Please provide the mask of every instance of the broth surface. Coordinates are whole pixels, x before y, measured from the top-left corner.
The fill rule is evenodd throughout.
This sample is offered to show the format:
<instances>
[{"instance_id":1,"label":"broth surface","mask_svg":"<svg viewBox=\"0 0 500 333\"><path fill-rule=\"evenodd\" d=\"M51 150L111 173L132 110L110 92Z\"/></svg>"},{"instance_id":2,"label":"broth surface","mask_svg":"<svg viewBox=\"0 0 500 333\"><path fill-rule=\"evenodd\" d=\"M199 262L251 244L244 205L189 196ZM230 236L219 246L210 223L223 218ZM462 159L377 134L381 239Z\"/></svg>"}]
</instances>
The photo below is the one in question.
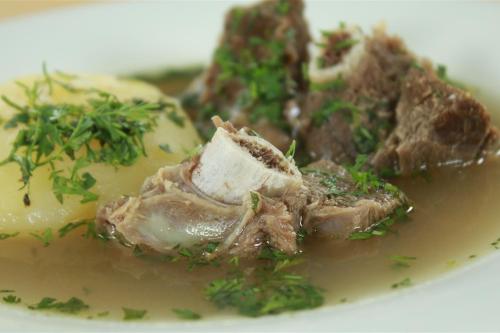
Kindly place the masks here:
<instances>
[{"instance_id":1,"label":"broth surface","mask_svg":"<svg viewBox=\"0 0 500 333\"><path fill-rule=\"evenodd\" d=\"M416 285L468 263L495 250L491 243L500 238L500 231L498 198L500 194L500 161L492 161L462 169L441 169L426 177L401 178L395 183L413 200L415 209L410 215L410 220L393 226L394 233L366 240L342 241L309 237L304 246L304 262L296 271L309 277L314 285L325 288L326 304L350 302L388 292L397 292L391 285L408 278ZM232 312L219 310L204 298L203 290L210 281L222 276L221 269L208 266L188 271L186 262L167 263L147 260L133 256L132 250L116 244L82 237L85 227L73 231L63 238L54 235L54 240L45 248L41 242L26 234L0 241L0 289L15 290L15 295L22 299L19 307L37 303L44 297L52 297L62 301L77 296L91 307L78 315L91 319L123 319L123 307L148 310L145 320L173 320L177 318L172 312L172 308L189 308L205 317L223 316ZM417 258L408 262L410 267L397 267L390 256L410 256ZM165 93L177 93L180 88L175 84L175 92L165 89ZM99 313L110 311L108 316L98 316Z\"/></svg>"},{"instance_id":2,"label":"broth surface","mask_svg":"<svg viewBox=\"0 0 500 333\"><path fill-rule=\"evenodd\" d=\"M399 180L398 184L414 202L416 207L409 220L394 226L394 233L371 239L342 242L310 237L305 244L305 261L297 270L310 278L314 284L325 289L327 303L352 302L374 295L394 291L390 286L406 278L417 284L470 262L494 250L491 243L500 237L497 199L500 195L500 161L492 161L483 165L460 169L439 170L428 179L422 177ZM160 320L175 318L172 308L188 308L205 316L224 315L203 297L203 289L213 279L221 276L220 269L200 266L189 273L186 262L164 263L134 257L131 250L112 243L83 238L84 227L73 231L63 238L56 237L48 247L27 234L0 241L0 289L13 289L22 300L21 304L34 304L47 295L64 301L74 296L80 298L90 305L90 310L81 312L81 316L94 318L99 312L110 311L110 315L104 318L119 319L123 317L122 307L148 310L147 319ZM395 267L392 255L413 256L417 259L409 261L410 267Z\"/></svg>"}]
</instances>

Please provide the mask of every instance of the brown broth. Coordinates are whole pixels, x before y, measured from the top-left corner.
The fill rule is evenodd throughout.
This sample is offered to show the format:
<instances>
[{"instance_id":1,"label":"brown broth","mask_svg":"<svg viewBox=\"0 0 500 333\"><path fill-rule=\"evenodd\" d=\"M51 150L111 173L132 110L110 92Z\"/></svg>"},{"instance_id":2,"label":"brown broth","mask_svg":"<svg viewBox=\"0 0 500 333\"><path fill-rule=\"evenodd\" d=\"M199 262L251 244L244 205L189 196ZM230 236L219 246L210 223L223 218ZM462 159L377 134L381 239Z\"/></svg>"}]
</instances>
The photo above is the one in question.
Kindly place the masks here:
<instances>
[{"instance_id":1,"label":"brown broth","mask_svg":"<svg viewBox=\"0 0 500 333\"><path fill-rule=\"evenodd\" d=\"M314 284L325 289L327 304L351 302L394 291L390 286L409 277L413 284L418 284L471 262L495 250L491 243L500 237L500 230L498 198L500 194L500 160L462 169L442 169L432 174L430 178L418 177L397 180L397 184L413 200L415 208L409 221L394 226L394 232L383 237L354 241L337 241L312 237L307 240L304 250L305 261L297 270L311 279ZM122 307L147 310L146 320L176 320L172 308L187 308L202 314L204 318L227 315L230 311L221 311L204 299L203 289L213 279L221 276L221 270L213 267L202 267L188 272L186 262L168 263L146 260L133 256L130 249L82 237L83 228L75 230L63 238L56 237L48 247L27 234L0 241L0 289L11 289L23 300L18 306L26 307L48 296L64 301L72 297L82 298L91 308L79 314L85 318L122 320L123 314ZM154 82L167 94L178 94L192 78L183 75L167 82ZM414 256L416 260L409 261L410 268L395 267L390 257L395 255ZM109 311L109 316L98 318L97 313Z\"/></svg>"},{"instance_id":2,"label":"brown broth","mask_svg":"<svg viewBox=\"0 0 500 333\"><path fill-rule=\"evenodd\" d=\"M326 289L327 303L354 302L364 298L393 291L391 285L409 276L415 285L470 262L495 250L490 244L500 236L499 210L497 199L500 195L500 161L493 161L483 165L460 169L442 170L433 174L430 181L421 177L399 180L398 184L414 202L416 208L409 221L401 223L394 228L395 233L367 240L338 242L326 239L310 238L305 245L305 261L298 271L310 277L314 284ZM148 310L147 319L158 320L174 319L171 308L189 308L207 317L228 313L219 311L203 297L203 288L212 280L220 275L220 270L210 267L200 267L189 273L185 262L171 263L160 263L134 257L129 249L96 240L82 238L83 228L75 230L63 238L56 237L48 247L32 237L24 235L0 241L0 289L13 289L22 300L21 306L38 302L43 297L48 296L63 300L74 296L80 298L90 305L90 309L81 313L83 317L94 316L99 312L110 311L110 315L104 318L120 320L123 316L122 307ZM390 259L391 255L417 256L408 268L396 268Z\"/></svg>"}]
</instances>

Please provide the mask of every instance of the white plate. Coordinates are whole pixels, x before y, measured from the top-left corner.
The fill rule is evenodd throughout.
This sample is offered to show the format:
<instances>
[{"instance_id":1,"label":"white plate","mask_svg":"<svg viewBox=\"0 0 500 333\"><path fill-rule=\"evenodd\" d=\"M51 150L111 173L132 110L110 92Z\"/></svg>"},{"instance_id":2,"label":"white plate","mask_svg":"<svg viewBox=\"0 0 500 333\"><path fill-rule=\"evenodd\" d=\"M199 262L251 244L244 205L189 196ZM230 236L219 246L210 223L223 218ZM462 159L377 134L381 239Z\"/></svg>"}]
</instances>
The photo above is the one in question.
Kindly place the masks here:
<instances>
[{"instance_id":1,"label":"white plate","mask_svg":"<svg viewBox=\"0 0 500 333\"><path fill-rule=\"evenodd\" d=\"M232 2L180 2L147 2L100 4L55 11L29 17L7 21L0 24L0 82L25 74L40 72L43 61L60 70L111 73L127 73L169 65L177 65L208 62L222 25L223 14ZM325 307L318 310L252 320L236 318L226 321L203 321L195 323L121 323L88 321L70 318L50 317L4 307L0 307L0 331L45 331L54 332L93 331L147 332L222 331L372 331L493 331L499 329L500 289L497 284L500 273L500 256L492 255L464 269L402 292L339 307ZM500 66L498 62L500 58L500 4L490 3L413 2L409 3L383 2L309 2L306 8L313 32L334 27L341 21L359 23L366 29L381 20L386 20L390 31L401 35L413 51L447 65L453 75L479 88L485 103L500 105Z\"/></svg>"}]
</instances>

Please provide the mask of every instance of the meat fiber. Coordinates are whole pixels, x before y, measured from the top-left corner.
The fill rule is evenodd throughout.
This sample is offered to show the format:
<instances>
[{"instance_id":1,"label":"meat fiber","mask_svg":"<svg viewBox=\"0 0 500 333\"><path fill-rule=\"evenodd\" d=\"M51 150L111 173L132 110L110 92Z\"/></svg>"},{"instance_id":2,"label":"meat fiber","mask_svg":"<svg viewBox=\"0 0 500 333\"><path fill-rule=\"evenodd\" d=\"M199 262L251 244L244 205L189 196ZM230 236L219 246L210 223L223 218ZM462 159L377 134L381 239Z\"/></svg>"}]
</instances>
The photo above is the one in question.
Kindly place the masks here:
<instances>
[{"instance_id":1,"label":"meat fiber","mask_svg":"<svg viewBox=\"0 0 500 333\"><path fill-rule=\"evenodd\" d=\"M394 169L403 174L410 174L419 170L441 165L451 164L462 165L480 158L490 153L494 153L498 148L498 130L492 126L489 115L486 111L484 106L476 100L467 92L451 85L440 78L431 70L424 68L413 68L406 77L402 85L402 94L396 109L396 127L384 144L374 157L372 163L378 170L389 169Z\"/></svg>"},{"instance_id":2,"label":"meat fiber","mask_svg":"<svg viewBox=\"0 0 500 333\"><path fill-rule=\"evenodd\" d=\"M394 107L399 99L401 83L415 59L399 38L387 35L383 27L376 28L371 35L365 35L358 27L343 27L331 33L325 33L321 54L312 65L310 73L312 83L310 92L303 103L301 119L302 136L306 143L307 150L313 159L326 159L341 163L352 164L358 154L372 154L377 148L379 143L384 141L395 124Z\"/></svg>"}]
</instances>

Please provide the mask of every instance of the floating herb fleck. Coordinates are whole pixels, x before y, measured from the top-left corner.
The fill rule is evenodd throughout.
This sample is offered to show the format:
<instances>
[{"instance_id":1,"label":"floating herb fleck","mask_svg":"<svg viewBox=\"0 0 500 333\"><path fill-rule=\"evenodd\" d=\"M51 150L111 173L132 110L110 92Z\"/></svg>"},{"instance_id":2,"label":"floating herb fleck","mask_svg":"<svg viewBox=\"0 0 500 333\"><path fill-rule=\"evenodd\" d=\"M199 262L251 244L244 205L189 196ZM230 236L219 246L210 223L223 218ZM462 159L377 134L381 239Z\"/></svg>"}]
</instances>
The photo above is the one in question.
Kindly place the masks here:
<instances>
[{"instance_id":1,"label":"floating herb fleck","mask_svg":"<svg viewBox=\"0 0 500 333\"><path fill-rule=\"evenodd\" d=\"M14 295L8 295L2 298L5 303L12 304L16 304L21 302L21 298L18 297Z\"/></svg>"},{"instance_id":2,"label":"floating herb fleck","mask_svg":"<svg viewBox=\"0 0 500 333\"><path fill-rule=\"evenodd\" d=\"M399 268L406 268L410 267L410 262L411 262L417 259L416 257L412 256L405 256L397 255L393 255L388 258L392 261L393 261L393 266Z\"/></svg>"},{"instance_id":3,"label":"floating herb fleck","mask_svg":"<svg viewBox=\"0 0 500 333\"><path fill-rule=\"evenodd\" d=\"M257 213L259 209L261 200L260 197L259 193L252 191L250 192L251 200L251 207L255 214L256 213Z\"/></svg>"},{"instance_id":4,"label":"floating herb fleck","mask_svg":"<svg viewBox=\"0 0 500 333\"><path fill-rule=\"evenodd\" d=\"M237 309L240 314L253 317L290 311L314 308L323 304L324 300L321 290L313 286L302 276L286 271L290 267L299 263L299 258L289 256L277 250L264 248L259 256L259 260L265 260L265 264L257 268L254 276L248 276L239 271L232 272L225 278L212 281L205 290L207 298L219 308L232 307Z\"/></svg>"},{"instance_id":5,"label":"floating herb fleck","mask_svg":"<svg viewBox=\"0 0 500 333\"><path fill-rule=\"evenodd\" d=\"M175 308L171 310L173 311L172 312L176 314L179 318L187 320L197 320L202 318L201 315L188 309L179 309Z\"/></svg>"},{"instance_id":6,"label":"floating herb fleck","mask_svg":"<svg viewBox=\"0 0 500 333\"><path fill-rule=\"evenodd\" d=\"M412 282L410 278L406 278L398 282L391 285L391 288L394 289L405 287L408 287L412 285Z\"/></svg>"},{"instance_id":7,"label":"floating herb fleck","mask_svg":"<svg viewBox=\"0 0 500 333\"><path fill-rule=\"evenodd\" d=\"M53 310L64 313L72 314L76 314L80 312L89 308L90 307L80 299L75 297L70 298L68 301L64 302L58 301L54 298L48 297L44 297L40 302L29 306L29 309L34 310Z\"/></svg>"},{"instance_id":8,"label":"floating herb fleck","mask_svg":"<svg viewBox=\"0 0 500 333\"><path fill-rule=\"evenodd\" d=\"M4 240L10 238L17 237L15 236L19 235L19 232L14 232L16 233L0 233L0 240Z\"/></svg>"},{"instance_id":9,"label":"floating herb fleck","mask_svg":"<svg viewBox=\"0 0 500 333\"><path fill-rule=\"evenodd\" d=\"M124 314L123 319L128 321L131 320L139 320L144 318L147 313L147 311L145 310L141 310L123 307L122 309Z\"/></svg>"},{"instance_id":10,"label":"floating herb fleck","mask_svg":"<svg viewBox=\"0 0 500 333\"><path fill-rule=\"evenodd\" d=\"M38 234L36 233L30 233L30 235L34 237L43 243L43 246L46 247L50 245L50 243L53 239L53 235L52 230L51 228L47 228L42 232Z\"/></svg>"},{"instance_id":11,"label":"floating herb fleck","mask_svg":"<svg viewBox=\"0 0 500 333\"><path fill-rule=\"evenodd\" d=\"M288 150L285 155L286 158L293 159L295 155L296 147L296 140L293 140Z\"/></svg>"},{"instance_id":12,"label":"floating herb fleck","mask_svg":"<svg viewBox=\"0 0 500 333\"><path fill-rule=\"evenodd\" d=\"M72 231L82 226L88 225L87 224L91 221L87 220L80 220L82 221L72 222L71 222L62 227L58 230L59 237L61 238L65 236Z\"/></svg>"}]
</instances>

